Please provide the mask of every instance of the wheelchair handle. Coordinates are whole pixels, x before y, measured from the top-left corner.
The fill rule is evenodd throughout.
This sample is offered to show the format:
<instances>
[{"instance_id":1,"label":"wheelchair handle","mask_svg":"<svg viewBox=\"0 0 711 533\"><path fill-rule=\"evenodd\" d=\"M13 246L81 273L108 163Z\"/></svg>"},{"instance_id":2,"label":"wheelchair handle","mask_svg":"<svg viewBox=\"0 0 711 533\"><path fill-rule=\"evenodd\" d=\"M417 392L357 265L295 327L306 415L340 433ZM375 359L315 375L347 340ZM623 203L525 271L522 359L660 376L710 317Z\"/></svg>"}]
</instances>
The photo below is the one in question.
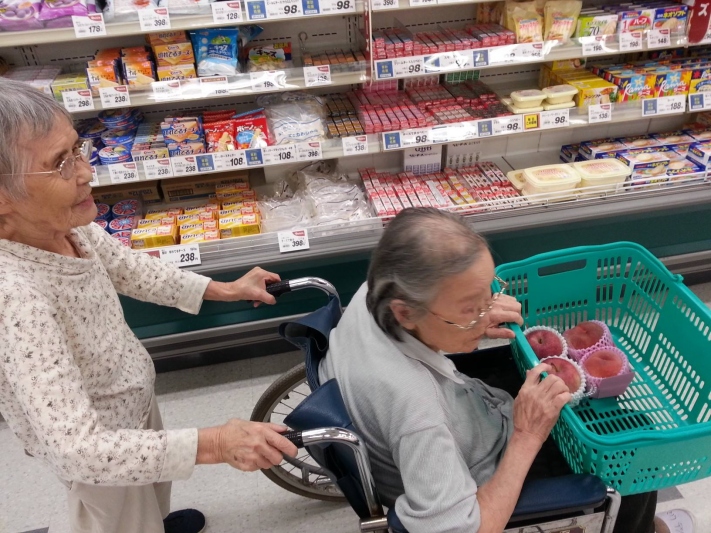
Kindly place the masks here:
<instances>
[{"instance_id":1,"label":"wheelchair handle","mask_svg":"<svg viewBox=\"0 0 711 533\"><path fill-rule=\"evenodd\" d=\"M306 289L317 289L329 295L338 299L340 307L340 299L336 288L329 282L321 278L315 277L303 277L289 280L282 280L278 282L271 283L266 286L266 291L277 298L282 295L289 292Z\"/></svg>"},{"instance_id":2,"label":"wheelchair handle","mask_svg":"<svg viewBox=\"0 0 711 533\"><path fill-rule=\"evenodd\" d=\"M291 291L290 282L289 280L282 280L280 281L271 283L266 286L266 292L278 298L281 295Z\"/></svg>"},{"instance_id":3,"label":"wheelchair handle","mask_svg":"<svg viewBox=\"0 0 711 533\"><path fill-rule=\"evenodd\" d=\"M282 434L285 438L291 442L298 448L303 448L304 444L301 431L290 431Z\"/></svg>"}]
</instances>

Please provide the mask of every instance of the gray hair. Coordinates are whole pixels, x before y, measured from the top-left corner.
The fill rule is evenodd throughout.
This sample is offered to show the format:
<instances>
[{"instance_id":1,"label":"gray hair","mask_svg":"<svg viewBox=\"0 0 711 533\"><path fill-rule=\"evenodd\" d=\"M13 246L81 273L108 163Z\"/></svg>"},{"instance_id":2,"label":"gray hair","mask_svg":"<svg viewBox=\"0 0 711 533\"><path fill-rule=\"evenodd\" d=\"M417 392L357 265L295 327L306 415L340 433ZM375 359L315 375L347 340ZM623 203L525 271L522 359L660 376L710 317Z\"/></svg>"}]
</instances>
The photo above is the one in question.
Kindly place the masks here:
<instances>
[{"instance_id":1,"label":"gray hair","mask_svg":"<svg viewBox=\"0 0 711 533\"><path fill-rule=\"evenodd\" d=\"M71 116L60 103L25 83L0 77L0 187L11 199L22 198L26 192L23 176L30 170L31 158L22 148L22 143L34 140L40 140L47 136L62 117L72 123Z\"/></svg>"},{"instance_id":2,"label":"gray hair","mask_svg":"<svg viewBox=\"0 0 711 533\"><path fill-rule=\"evenodd\" d=\"M461 216L432 208L409 208L402 211L390 222L372 256L368 274L368 292L366 298L367 308L380 328L388 335L402 341L402 329L391 309L390 305L393 300L401 300L415 311L415 317L424 313L429 303L435 296L440 283L448 277L465 271L488 250L487 242L469 227Z\"/></svg>"}]
</instances>

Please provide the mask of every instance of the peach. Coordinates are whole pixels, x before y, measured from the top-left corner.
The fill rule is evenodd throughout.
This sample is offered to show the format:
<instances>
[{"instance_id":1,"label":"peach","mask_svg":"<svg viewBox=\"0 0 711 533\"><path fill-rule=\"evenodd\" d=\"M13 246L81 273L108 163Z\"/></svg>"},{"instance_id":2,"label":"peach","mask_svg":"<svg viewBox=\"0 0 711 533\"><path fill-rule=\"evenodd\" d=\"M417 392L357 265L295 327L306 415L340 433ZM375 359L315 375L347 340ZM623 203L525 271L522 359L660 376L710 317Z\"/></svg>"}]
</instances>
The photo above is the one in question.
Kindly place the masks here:
<instances>
[{"instance_id":1,"label":"peach","mask_svg":"<svg viewBox=\"0 0 711 533\"><path fill-rule=\"evenodd\" d=\"M564 351L563 343L558 335L552 331L542 329L531 331L525 334L526 338L539 360L549 357L562 355Z\"/></svg>"},{"instance_id":2,"label":"peach","mask_svg":"<svg viewBox=\"0 0 711 533\"><path fill-rule=\"evenodd\" d=\"M598 378L605 378L619 375L623 369L625 362L623 358L618 352L608 349L602 349L594 352L585 358L582 364L584 369L590 376Z\"/></svg>"},{"instance_id":3,"label":"peach","mask_svg":"<svg viewBox=\"0 0 711 533\"><path fill-rule=\"evenodd\" d=\"M567 330L562 334L570 348L578 350L589 348L593 346L605 336L605 329L600 324L589 321L587 322L582 322L573 328Z\"/></svg>"},{"instance_id":4,"label":"peach","mask_svg":"<svg viewBox=\"0 0 711 533\"><path fill-rule=\"evenodd\" d=\"M581 387L581 377L578 369L574 362L563 358L555 357L542 360L542 362L548 364L551 368L547 373L551 375L555 375L563 380L567 386L571 394L575 394Z\"/></svg>"}]
</instances>

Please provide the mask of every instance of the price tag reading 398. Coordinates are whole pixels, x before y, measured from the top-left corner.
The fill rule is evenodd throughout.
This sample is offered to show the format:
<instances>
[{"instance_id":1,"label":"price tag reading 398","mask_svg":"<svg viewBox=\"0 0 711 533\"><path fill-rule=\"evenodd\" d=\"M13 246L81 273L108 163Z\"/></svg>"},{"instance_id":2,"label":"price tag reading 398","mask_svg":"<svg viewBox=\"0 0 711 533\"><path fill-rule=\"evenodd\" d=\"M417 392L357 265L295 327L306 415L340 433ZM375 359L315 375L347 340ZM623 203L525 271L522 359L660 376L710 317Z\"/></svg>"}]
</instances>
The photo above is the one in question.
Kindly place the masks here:
<instances>
[{"instance_id":1,"label":"price tag reading 398","mask_svg":"<svg viewBox=\"0 0 711 533\"><path fill-rule=\"evenodd\" d=\"M278 237L279 249L280 253L296 251L309 249L310 245L309 244L308 231L305 229L297 229L295 230L279 232Z\"/></svg>"},{"instance_id":2,"label":"price tag reading 398","mask_svg":"<svg viewBox=\"0 0 711 533\"><path fill-rule=\"evenodd\" d=\"M171 28L170 18L168 10L166 7L159 7L155 8L150 7L137 10L138 14L141 31L163 31Z\"/></svg>"},{"instance_id":3,"label":"price tag reading 398","mask_svg":"<svg viewBox=\"0 0 711 533\"><path fill-rule=\"evenodd\" d=\"M103 87L99 88L99 91L102 108L106 109L113 108L121 108L131 106L131 101L128 86L122 85L121 86L109 87Z\"/></svg>"}]
</instances>

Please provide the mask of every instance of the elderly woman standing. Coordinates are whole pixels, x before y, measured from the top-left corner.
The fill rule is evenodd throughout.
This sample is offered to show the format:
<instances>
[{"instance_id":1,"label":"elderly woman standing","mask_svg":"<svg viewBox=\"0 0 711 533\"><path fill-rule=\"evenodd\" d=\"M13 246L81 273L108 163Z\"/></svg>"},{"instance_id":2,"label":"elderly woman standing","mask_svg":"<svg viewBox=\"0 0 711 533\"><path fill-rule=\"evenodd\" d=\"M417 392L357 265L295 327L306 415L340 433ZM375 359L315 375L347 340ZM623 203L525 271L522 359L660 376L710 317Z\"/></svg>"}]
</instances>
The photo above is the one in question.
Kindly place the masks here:
<instances>
[{"instance_id":1,"label":"elderly woman standing","mask_svg":"<svg viewBox=\"0 0 711 533\"><path fill-rule=\"evenodd\" d=\"M390 223L372 257L367 282L358 290L330 338L329 351L318 369L321 383L336 377L349 414L368 447L375 483L384 505L393 507L409 533L501 533L512 514L523 484L534 462L541 461L544 468L557 457L550 458L551 446L543 447L562 409L571 398L567 387L557 376L540 377L549 367L543 363L529 371L515 399L506 392L459 373L444 353L469 353L476 349L481 337L513 338L513 332L498 326L502 323L523 323L518 302L502 293L492 295L490 287L495 277L494 263L484 240L469 228L462 218L432 208L405 209ZM623 498L615 533L651 533L656 493Z\"/></svg>"},{"instance_id":2,"label":"elderly woman standing","mask_svg":"<svg viewBox=\"0 0 711 533\"><path fill-rule=\"evenodd\" d=\"M165 265L145 254L133 252L92 223L97 213L90 189L91 171L87 160L91 146L79 140L69 116L60 104L25 85L0 78L0 333L0 412L29 454L43 461L68 487L70 521L73 532L152 533L174 532L197 533L206 525L201 512L190 510L169 514L170 482L189 478L196 464L227 463L245 472L281 463L282 453L294 455L297 449L279 433L282 427L233 419L216 428L163 430L154 394L155 371L150 356L125 322L117 293L197 314L203 300L251 300L274 304L274 298L265 291L265 284L280 278L257 267L235 282L222 283Z\"/></svg>"}]
</instances>

